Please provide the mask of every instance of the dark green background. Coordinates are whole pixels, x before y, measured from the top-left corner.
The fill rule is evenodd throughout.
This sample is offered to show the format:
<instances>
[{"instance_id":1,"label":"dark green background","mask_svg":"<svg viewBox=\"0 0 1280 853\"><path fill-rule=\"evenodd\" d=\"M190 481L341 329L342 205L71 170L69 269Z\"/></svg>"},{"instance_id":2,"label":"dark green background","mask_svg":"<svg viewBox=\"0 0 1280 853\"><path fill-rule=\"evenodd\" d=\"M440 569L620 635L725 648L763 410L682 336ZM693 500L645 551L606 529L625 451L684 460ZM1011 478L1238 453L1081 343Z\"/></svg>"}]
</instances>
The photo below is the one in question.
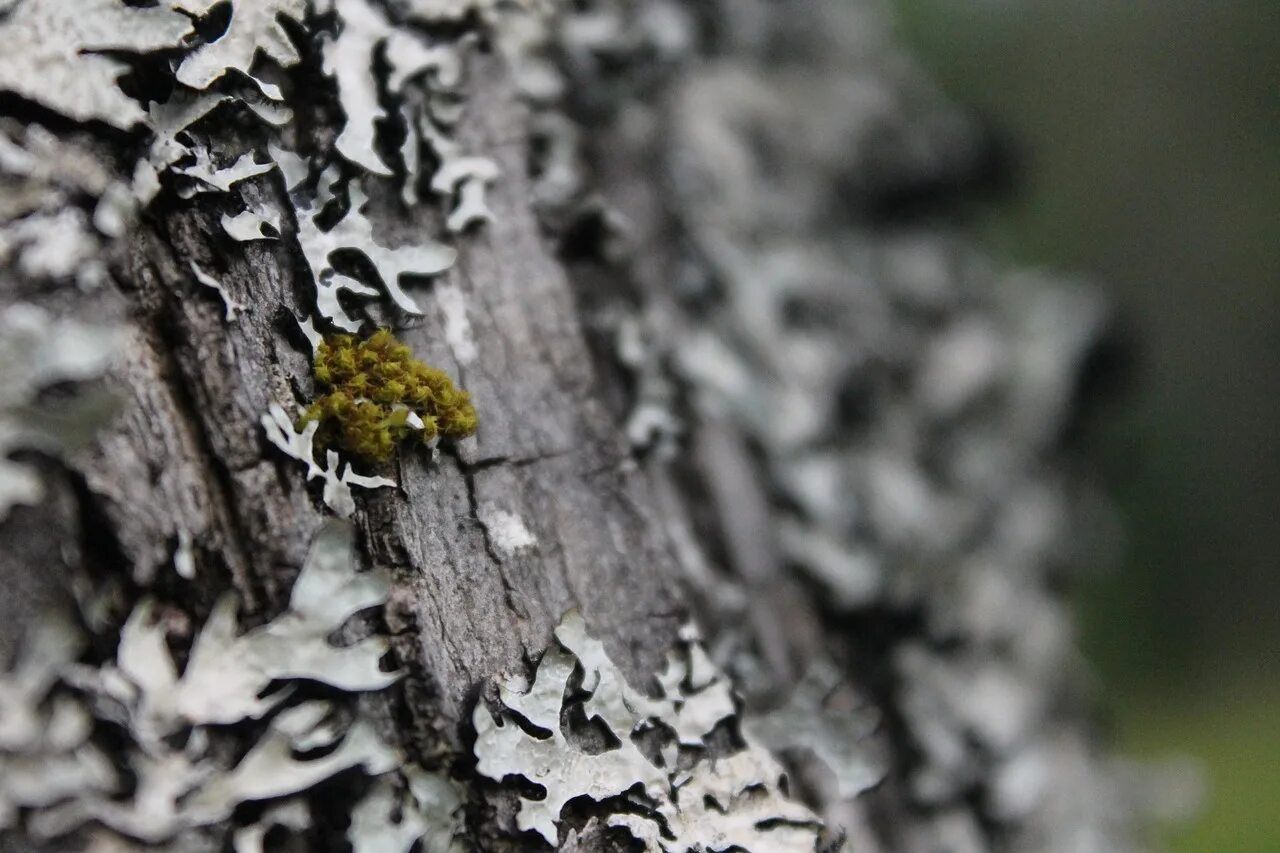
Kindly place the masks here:
<instances>
[{"instance_id":1,"label":"dark green background","mask_svg":"<svg viewBox=\"0 0 1280 853\"><path fill-rule=\"evenodd\" d=\"M900 33L944 90L1012 140L1019 164L1017 190L978 218L994 250L1025 262L1092 276L1112 296L1129 343L1130 369L1122 395L1097 414L1085 441L1124 517L1128 538L1121 565L1082 590L1080 614L1084 638L1107 692L1109 715L1122 746L1138 755L1192 754L1201 760L1211 786L1209 802L1195 825L1168 831L1165 841L1174 851L1244 853L1280 850L1280 528L1280 454L1275 447L1280 419L1280 32L1280 0L893 0Z\"/></svg>"}]
</instances>

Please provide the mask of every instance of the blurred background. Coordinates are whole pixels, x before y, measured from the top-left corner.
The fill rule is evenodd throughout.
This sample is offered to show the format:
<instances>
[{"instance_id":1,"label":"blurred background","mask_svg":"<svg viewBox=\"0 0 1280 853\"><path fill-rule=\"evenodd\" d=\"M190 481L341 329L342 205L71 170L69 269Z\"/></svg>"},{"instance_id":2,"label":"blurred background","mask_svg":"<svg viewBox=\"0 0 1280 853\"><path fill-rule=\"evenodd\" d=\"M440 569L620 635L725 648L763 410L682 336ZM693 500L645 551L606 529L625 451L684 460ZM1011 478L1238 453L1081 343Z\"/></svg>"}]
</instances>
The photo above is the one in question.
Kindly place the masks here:
<instances>
[{"instance_id":1,"label":"blurred background","mask_svg":"<svg viewBox=\"0 0 1280 853\"><path fill-rule=\"evenodd\" d=\"M1212 790L1197 822L1169 832L1163 843L1172 851L1228 853L1280 850L1280 457L1280 102L1280 3L1275 0L969 0L892 0L901 37L951 98L975 111L1008 147L1015 181L976 218L994 249L1027 264L1082 273L1106 289L1119 314L1121 382L1107 405L1095 413L1083 441L1124 518L1127 539L1119 566L1087 583L1079 607L1085 645L1097 667L1115 736L1125 752L1152 758L1188 753L1201 761Z\"/></svg>"}]
</instances>

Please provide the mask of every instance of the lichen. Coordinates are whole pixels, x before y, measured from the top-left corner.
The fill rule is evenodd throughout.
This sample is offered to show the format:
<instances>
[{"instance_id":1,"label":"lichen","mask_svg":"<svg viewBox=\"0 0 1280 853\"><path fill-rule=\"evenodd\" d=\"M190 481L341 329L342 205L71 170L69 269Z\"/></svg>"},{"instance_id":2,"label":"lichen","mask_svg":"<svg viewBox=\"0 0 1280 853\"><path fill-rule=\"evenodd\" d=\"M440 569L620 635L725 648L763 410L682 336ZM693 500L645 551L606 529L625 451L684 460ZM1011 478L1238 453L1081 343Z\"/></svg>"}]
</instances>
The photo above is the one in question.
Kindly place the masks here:
<instances>
[{"instance_id":1,"label":"lichen","mask_svg":"<svg viewBox=\"0 0 1280 853\"><path fill-rule=\"evenodd\" d=\"M323 467L315 461L314 437L320 423L312 421L296 432L288 415L278 403L272 403L260 420L269 441L287 455L307 465L306 480L321 477L324 482L323 499L326 505L341 517L348 518L355 512L355 505L350 486L366 488L394 487L396 482L384 477L358 475L347 465L344 469L337 451L327 450Z\"/></svg>"},{"instance_id":2,"label":"lichen","mask_svg":"<svg viewBox=\"0 0 1280 853\"><path fill-rule=\"evenodd\" d=\"M69 400L41 403L39 397L42 390L57 383L93 380L102 375L125 339L120 327L81 321L73 317L57 317L30 303L17 303L0 311L0 521L15 504L34 504L41 499L45 491L34 467L8 459L8 453L20 449L33 449L52 454L64 453L85 443L95 428L106 422L117 408L113 397L105 390L84 389Z\"/></svg>"},{"instance_id":3,"label":"lichen","mask_svg":"<svg viewBox=\"0 0 1280 853\"><path fill-rule=\"evenodd\" d=\"M55 691L60 675L82 650L83 640L65 613L52 611L32 620L32 630L21 653L9 671L0 671L0 832L18 823L20 809L46 807L64 799L110 789L116 784L116 774L107 758L88 740L92 722L83 706L69 695Z\"/></svg>"},{"instance_id":4,"label":"lichen","mask_svg":"<svg viewBox=\"0 0 1280 853\"><path fill-rule=\"evenodd\" d=\"M783 768L766 749L746 735L739 749L727 755L711 749L712 732L732 722L737 713L730 683L708 659L691 627L681 632L681 646L669 655L667 669L657 677L661 696L651 699L632 687L598 641L588 636L582 616L570 611L555 632L556 643L545 651L532 684L513 678L499 688L504 717L494 717L481 702L474 711L476 772L498 782L517 776L542 789L540 798L522 796L515 826L536 833L554 847L560 840L561 811L568 802L581 797L620 806L606 823L629 833L653 853L744 850L754 853L811 853L822 821L804 805L787 797ZM567 721L581 717L607 730L609 745L602 749L587 749ZM648 749L642 749L636 737L647 732L652 739Z\"/></svg>"},{"instance_id":5,"label":"lichen","mask_svg":"<svg viewBox=\"0 0 1280 853\"><path fill-rule=\"evenodd\" d=\"M314 199L309 203L295 196L298 244L311 270L317 290L316 302L319 314L344 331L356 332L362 321L351 316L339 301L337 294L340 289L361 296L377 296L380 291L373 285L338 272L333 265L333 254L345 251L359 252L367 258L377 273L374 278L400 310L419 315L424 312L400 285L400 277L426 277L440 274L452 266L458 256L455 249L424 236L417 242L388 247L375 237L375 225L366 212L368 198L358 181L349 184L350 205L346 215L328 230L322 230L316 218L324 206L322 199ZM328 189L326 177L321 175L322 188Z\"/></svg>"},{"instance_id":6,"label":"lichen","mask_svg":"<svg viewBox=\"0 0 1280 853\"><path fill-rule=\"evenodd\" d=\"M235 595L223 595L195 638L180 676L154 599L140 601L122 631L114 663L99 667L72 663L85 643L73 626L53 619L42 621L27 653L10 675L0 677L0 827L22 820L29 835L39 839L61 836L93 822L150 845L165 842L193 829L232 821L222 830L237 839L237 850L253 851L253 841L276 823L289 829L301 823L291 818L265 816L259 826L236 827L233 815L240 803L276 800L306 791L326 779L356 767L375 778L402 769L413 795L419 833L448 838L455 832L458 798L445 780L405 766L402 754L380 738L367 717L343 713L334 694L381 690L400 676L379 666L389 644L379 635L336 646L331 639L356 613L384 604L390 589L385 572L357 570L350 524L331 521L320 530L292 590L287 611L244 634L237 629ZM52 692L60 679L86 694L96 716L127 736L118 746L129 765L133 784L125 791L91 739L93 724L84 704L73 695ZM329 698L296 702L294 691L300 679L326 685ZM235 723L252 739L232 750Z\"/></svg>"},{"instance_id":7,"label":"lichen","mask_svg":"<svg viewBox=\"0 0 1280 853\"><path fill-rule=\"evenodd\" d=\"M230 70L236 70L253 80L267 97L278 100L282 97L277 87L252 74L254 58L260 53L284 67L296 64L301 57L281 22L282 17L295 21L302 18L307 9L307 0L256 0L249 2L236 1L230 8L231 16L225 32L215 40L199 47L184 59L177 72L178 81L194 89L206 89ZM177 0L175 7L196 14L206 14L216 4L205 0Z\"/></svg>"},{"instance_id":8,"label":"lichen","mask_svg":"<svg viewBox=\"0 0 1280 853\"><path fill-rule=\"evenodd\" d=\"M0 22L0 90L17 94L79 121L99 120L125 130L144 117L142 109L117 86L117 77L128 68L117 56L125 52L142 53L173 48L193 29L190 19L167 8L133 8L115 0L81 0L72 4L58 0L28 0L9 6Z\"/></svg>"},{"instance_id":9,"label":"lichen","mask_svg":"<svg viewBox=\"0 0 1280 853\"><path fill-rule=\"evenodd\" d=\"M335 445L349 453L368 460L386 461L401 442L415 436L426 442L439 437L458 439L474 434L478 421L468 393L458 388L444 372L413 358L409 349L386 330L380 330L362 341L350 335L337 334L326 337L316 349L314 375L319 384L330 389L313 403L303 415L303 423L318 422L316 439L322 446Z\"/></svg>"}]
</instances>

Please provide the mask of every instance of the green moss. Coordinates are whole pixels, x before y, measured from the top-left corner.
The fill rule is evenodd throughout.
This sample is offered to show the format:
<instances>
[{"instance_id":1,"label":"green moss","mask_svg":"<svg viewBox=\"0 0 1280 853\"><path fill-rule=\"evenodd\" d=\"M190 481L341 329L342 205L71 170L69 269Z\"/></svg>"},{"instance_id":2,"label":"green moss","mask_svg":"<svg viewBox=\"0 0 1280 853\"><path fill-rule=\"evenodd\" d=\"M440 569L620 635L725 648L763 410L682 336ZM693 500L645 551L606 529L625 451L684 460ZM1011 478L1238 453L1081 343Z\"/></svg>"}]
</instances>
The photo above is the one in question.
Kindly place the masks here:
<instances>
[{"instance_id":1,"label":"green moss","mask_svg":"<svg viewBox=\"0 0 1280 853\"><path fill-rule=\"evenodd\" d=\"M333 446L366 460L387 460L402 441L417 436L424 442L439 437L459 440L476 432L477 416L466 391L459 389L445 373L413 358L411 351L387 330L380 330L364 340L340 333L326 337L316 349L314 375L319 386L330 389L305 410L301 423L320 422L315 438L321 446ZM409 424L412 413L420 417L425 427L420 431Z\"/></svg>"}]
</instances>

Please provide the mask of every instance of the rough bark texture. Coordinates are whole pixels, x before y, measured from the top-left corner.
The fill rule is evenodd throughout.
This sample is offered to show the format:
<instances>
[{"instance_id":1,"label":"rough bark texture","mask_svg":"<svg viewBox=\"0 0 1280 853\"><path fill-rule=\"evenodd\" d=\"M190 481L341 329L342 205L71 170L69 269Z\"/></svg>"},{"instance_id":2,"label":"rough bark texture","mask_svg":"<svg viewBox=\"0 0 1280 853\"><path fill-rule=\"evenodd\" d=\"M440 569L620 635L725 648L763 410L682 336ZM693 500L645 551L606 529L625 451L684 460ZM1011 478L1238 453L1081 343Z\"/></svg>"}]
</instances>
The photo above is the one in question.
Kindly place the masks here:
<instances>
[{"instance_id":1,"label":"rough bark texture","mask_svg":"<svg viewBox=\"0 0 1280 853\"><path fill-rule=\"evenodd\" d=\"M880 759L884 780L855 799L794 764L793 789L827 820L827 841L856 850L1103 850L1131 844L1129 805L1076 796L1105 777L1083 710L1058 587L1080 552L1082 494L1060 443L1099 316L1093 303L1004 273L980 258L950 220L987 165L980 137L921 81L885 38L879 13L860 4L728 2L689 5L604 3L548 15L538 51L500 49L515 28L483 3L413 30L444 42L475 30L489 49L469 51L457 143L496 162L501 176L487 192L493 219L454 238L458 262L430 282L409 286L424 313L410 316L382 300L359 307L471 392L482 423L477 436L434 453L404 450L383 471L398 487L356 492L359 562L391 569L393 593L368 630L389 634L401 683L359 702L384 737L415 763L451 774L468 794L467 841L481 850L533 849L541 840L513 832L511 787L475 775L471 715L503 674L528 675L565 612L576 609L632 683L648 690L682 623L695 617L750 709L774 707L813 661L831 659L882 721L866 748ZM111 660L114 634L144 590L161 599L171 645L183 650L225 590L239 594L241 626L259 625L281 612L311 542L331 513L301 467L265 441L260 418L274 402L296 409L314 396L310 347L296 320L314 315L315 287L295 241L299 213L277 171L237 184L238 199L283 214L279 240L233 242L219 225L225 197L162 192L114 245L110 277L90 290L6 267L0 309L35 302L60 315L121 320L128 336L106 381L123 405L87 447L58 458L36 454L46 495L0 522L0 661L68 588L106 604L85 621L96 637L85 662ZM319 163L337 161L332 96L313 93L325 16L289 28L304 56L297 68L274 71L297 113L285 136ZM365 179L378 239L394 246L445 232L439 209L400 204L401 177ZM12 100L5 111L115 161L126 178L140 139L95 124L83 131L37 102ZM214 112L189 132L225 163L279 135L239 107ZM627 849L626 836L591 820L612 813L583 803L561 829L562 850ZM530 57L559 64L564 96L528 98ZM344 849L345 817L325 817L303 835L303 849ZM657 447L637 448L633 411L648 402L659 417ZM245 307L231 323L217 294L194 280L193 261ZM971 684L1037 710L1014 713L967 698ZM533 539L514 549L495 528L510 513ZM475 353L449 329L460 292ZM190 581L174 574L174 555L189 539L196 572ZM744 392L716 359L729 350L753 384ZM646 339L637 358L617 358L624 327ZM1033 753L1037 778L1008 778ZM28 849L21 823L8 832L11 849ZM165 59L138 70L168 80ZM818 555L805 543L839 543Z\"/></svg>"}]
</instances>

